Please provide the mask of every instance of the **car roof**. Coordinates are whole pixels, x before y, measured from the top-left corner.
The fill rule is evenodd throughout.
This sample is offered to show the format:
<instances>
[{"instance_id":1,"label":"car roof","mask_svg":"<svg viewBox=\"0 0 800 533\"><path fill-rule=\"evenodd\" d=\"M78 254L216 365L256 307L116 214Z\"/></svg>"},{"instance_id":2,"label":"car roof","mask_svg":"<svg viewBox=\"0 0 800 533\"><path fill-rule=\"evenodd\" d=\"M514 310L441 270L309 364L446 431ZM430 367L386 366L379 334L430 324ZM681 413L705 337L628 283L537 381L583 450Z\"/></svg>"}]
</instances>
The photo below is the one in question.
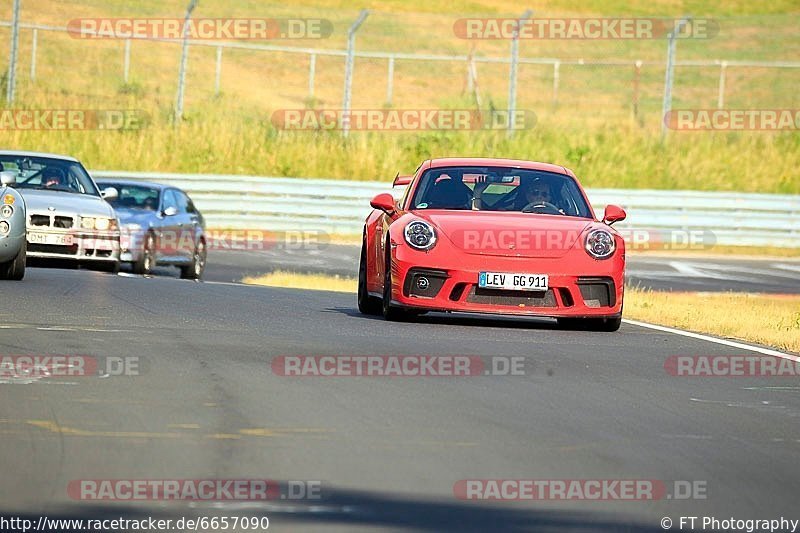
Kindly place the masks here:
<instances>
[{"instance_id":1,"label":"car roof","mask_svg":"<svg viewBox=\"0 0 800 533\"><path fill-rule=\"evenodd\" d=\"M158 183L138 180L122 179L109 178L96 178L95 181L98 184L108 184L112 183L124 186L142 186L162 190L169 188L176 188L174 186Z\"/></svg>"},{"instance_id":2,"label":"car roof","mask_svg":"<svg viewBox=\"0 0 800 533\"><path fill-rule=\"evenodd\" d=\"M476 158L466 157L464 158L440 158L430 160L430 168L452 167L457 166L508 167L542 171L574 176L570 170L562 166L554 164L524 160L497 158Z\"/></svg>"},{"instance_id":3,"label":"car roof","mask_svg":"<svg viewBox=\"0 0 800 533\"><path fill-rule=\"evenodd\" d=\"M73 157L65 155L41 152L29 151L5 150L0 150L0 156L4 156L8 155L13 156L24 156L39 157L56 159L60 159L73 162L79 162L79 160Z\"/></svg>"}]
</instances>

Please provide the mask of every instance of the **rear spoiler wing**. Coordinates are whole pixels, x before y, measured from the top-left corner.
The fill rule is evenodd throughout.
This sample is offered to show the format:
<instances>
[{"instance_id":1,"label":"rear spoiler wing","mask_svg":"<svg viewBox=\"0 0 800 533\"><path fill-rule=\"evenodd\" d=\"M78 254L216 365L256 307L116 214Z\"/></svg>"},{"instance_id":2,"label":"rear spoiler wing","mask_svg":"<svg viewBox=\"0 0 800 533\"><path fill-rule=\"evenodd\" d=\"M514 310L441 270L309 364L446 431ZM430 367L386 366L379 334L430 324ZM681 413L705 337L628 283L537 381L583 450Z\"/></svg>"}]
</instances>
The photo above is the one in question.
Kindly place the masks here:
<instances>
[{"instance_id":1,"label":"rear spoiler wing","mask_svg":"<svg viewBox=\"0 0 800 533\"><path fill-rule=\"evenodd\" d=\"M400 175L398 171L398 173L394 179L393 183L393 187L402 186L406 186L410 184L414 176L410 175Z\"/></svg>"}]
</instances>

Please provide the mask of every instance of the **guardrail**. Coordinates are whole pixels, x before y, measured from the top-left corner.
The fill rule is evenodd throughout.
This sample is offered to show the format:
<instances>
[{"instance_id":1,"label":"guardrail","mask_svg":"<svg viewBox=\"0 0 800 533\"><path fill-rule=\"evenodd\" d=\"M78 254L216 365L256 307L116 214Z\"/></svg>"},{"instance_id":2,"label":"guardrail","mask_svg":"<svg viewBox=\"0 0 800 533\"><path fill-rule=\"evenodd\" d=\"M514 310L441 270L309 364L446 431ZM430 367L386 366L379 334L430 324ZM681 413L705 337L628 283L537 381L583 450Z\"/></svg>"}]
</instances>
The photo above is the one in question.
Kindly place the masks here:
<instances>
[{"instance_id":1,"label":"guardrail","mask_svg":"<svg viewBox=\"0 0 800 533\"><path fill-rule=\"evenodd\" d=\"M382 192L402 193L399 189L392 191L391 182L360 182L339 180L227 175L152 173L117 171L92 171L94 178L112 178L149 181L174 185L188 192L196 205L203 212L209 227L232 229L297 230L313 230L341 234L360 234L364 219L370 210L369 199ZM606 189L588 189L587 193L598 215L611 203L623 206L628 213L628 219L614 227L629 230L644 229L677 232L711 232L718 245L800 247L800 195L781 195L722 192Z\"/></svg>"}]
</instances>

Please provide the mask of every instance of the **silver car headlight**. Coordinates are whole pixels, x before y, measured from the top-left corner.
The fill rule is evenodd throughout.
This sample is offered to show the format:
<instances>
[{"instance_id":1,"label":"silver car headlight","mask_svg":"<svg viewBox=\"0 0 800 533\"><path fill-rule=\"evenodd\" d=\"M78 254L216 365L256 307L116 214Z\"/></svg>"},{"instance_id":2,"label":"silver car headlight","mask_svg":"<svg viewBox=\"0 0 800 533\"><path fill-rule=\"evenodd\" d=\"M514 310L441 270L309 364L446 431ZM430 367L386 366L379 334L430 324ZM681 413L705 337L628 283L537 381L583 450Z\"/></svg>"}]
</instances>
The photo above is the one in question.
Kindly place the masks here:
<instances>
[{"instance_id":1,"label":"silver car headlight","mask_svg":"<svg viewBox=\"0 0 800 533\"><path fill-rule=\"evenodd\" d=\"M117 228L117 220L110 218L81 217L81 228L89 230L95 229L101 231L112 230Z\"/></svg>"},{"instance_id":2,"label":"silver car headlight","mask_svg":"<svg viewBox=\"0 0 800 533\"><path fill-rule=\"evenodd\" d=\"M4 221L0 221L0 234L5 234L9 233L10 229L10 226L8 222Z\"/></svg>"},{"instance_id":3,"label":"silver car headlight","mask_svg":"<svg viewBox=\"0 0 800 533\"><path fill-rule=\"evenodd\" d=\"M437 239L435 231L432 225L422 220L415 220L406 225L404 232L406 242L412 247L419 250L430 250L435 244Z\"/></svg>"},{"instance_id":4,"label":"silver car headlight","mask_svg":"<svg viewBox=\"0 0 800 533\"><path fill-rule=\"evenodd\" d=\"M12 206L10 205L3 205L0 209L0 215L4 218L10 218L13 214L14 210Z\"/></svg>"},{"instance_id":5,"label":"silver car headlight","mask_svg":"<svg viewBox=\"0 0 800 533\"><path fill-rule=\"evenodd\" d=\"M606 259L612 256L616 249L616 243L613 235L609 232L603 229L599 229L588 232L585 241L585 249L588 254L596 259Z\"/></svg>"},{"instance_id":6,"label":"silver car headlight","mask_svg":"<svg viewBox=\"0 0 800 533\"><path fill-rule=\"evenodd\" d=\"M108 230L111 226L111 222L110 219L106 218L98 218L96 219L95 220L95 229L102 231Z\"/></svg>"}]
</instances>

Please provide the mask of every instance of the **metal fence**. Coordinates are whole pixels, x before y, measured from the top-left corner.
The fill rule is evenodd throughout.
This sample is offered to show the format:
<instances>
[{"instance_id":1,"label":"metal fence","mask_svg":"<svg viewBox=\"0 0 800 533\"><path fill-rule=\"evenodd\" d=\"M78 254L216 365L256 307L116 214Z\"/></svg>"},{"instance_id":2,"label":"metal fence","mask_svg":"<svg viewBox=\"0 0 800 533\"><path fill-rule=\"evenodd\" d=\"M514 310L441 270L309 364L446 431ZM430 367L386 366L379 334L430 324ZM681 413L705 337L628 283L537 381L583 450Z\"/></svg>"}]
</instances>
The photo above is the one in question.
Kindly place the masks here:
<instances>
[{"instance_id":1,"label":"metal fence","mask_svg":"<svg viewBox=\"0 0 800 533\"><path fill-rule=\"evenodd\" d=\"M230 229L295 230L311 230L339 234L360 234L366 214L370 211L369 202L379 192L393 192L397 197L401 192L385 182L360 182L337 180L226 175L150 173L115 171L92 171L94 178L112 178L150 181L174 185L187 191L206 218L209 227ZM706 246L710 239L720 245L800 247L800 196L714 192L650 190L588 189L588 194L596 213L601 214L605 206L612 203L623 206L628 213L628 219L614 227L625 230L647 229L682 234L701 232Z\"/></svg>"},{"instance_id":2,"label":"metal fence","mask_svg":"<svg viewBox=\"0 0 800 533\"><path fill-rule=\"evenodd\" d=\"M548 105L557 106L560 100L570 100L567 90L574 93L575 87L570 86L568 76L578 70L584 70L591 79L598 68L614 69L614 74L606 77L625 80L622 84L627 94L628 106L637 117L645 100L653 100L652 87L646 87L644 72L649 72L649 85L653 85L653 76L656 70L663 71L669 58L674 56L674 42L660 54L663 57L627 58L533 57L519 54L519 48L512 45L510 54L503 57L474 54L422 53L408 53L393 51L364 51L355 47L351 27L345 49L285 46L270 44L193 40L189 43L179 39L151 38L133 40L170 44L183 44L179 53L184 66L189 46L215 50L214 94L220 94L223 75L223 57L234 50L307 56L307 100L313 102L319 87L319 59L327 57L341 59L345 83L343 93L342 107L349 110L354 60L384 64L386 75L384 105L392 105L395 98L395 73L399 63L437 64L445 68L458 64L463 71L469 93L473 94L479 105L481 100L477 83L477 63L490 68L515 65L537 67L535 81L549 88ZM675 60L674 66L691 70L704 69L703 84L715 79L716 87L709 88L715 97L716 108L726 108L726 93L731 91L729 80L733 71L745 72L749 69L766 69L776 72L800 69L800 61L786 61L736 60L721 58ZM69 28L62 26L24 23L20 22L19 29L30 31L30 80L36 80L39 32L66 33ZM121 49L118 67L113 66L125 83L129 83L132 58L132 41L128 38ZM12 49L8 80L8 99L13 99L14 73L18 72L16 47L12 37ZM673 83L681 83L668 74L661 90L665 109L669 109L667 96L674 94ZM177 79L178 93L176 113L182 113L183 91L185 71L183 67ZM516 68L510 68L506 78L509 98L513 99L516 92ZM12 27L12 22L0 20L0 27ZM772 82L757 76L765 88ZM541 68L549 69L549 75L539 72ZM626 51L620 50L620 55L631 55ZM512 108L516 103L509 100L508 105ZM497 75L489 76L495 83ZM594 101L592 107L597 108L598 102ZM305 65L301 60L294 65ZM537 87L536 94L542 94Z\"/></svg>"}]
</instances>

